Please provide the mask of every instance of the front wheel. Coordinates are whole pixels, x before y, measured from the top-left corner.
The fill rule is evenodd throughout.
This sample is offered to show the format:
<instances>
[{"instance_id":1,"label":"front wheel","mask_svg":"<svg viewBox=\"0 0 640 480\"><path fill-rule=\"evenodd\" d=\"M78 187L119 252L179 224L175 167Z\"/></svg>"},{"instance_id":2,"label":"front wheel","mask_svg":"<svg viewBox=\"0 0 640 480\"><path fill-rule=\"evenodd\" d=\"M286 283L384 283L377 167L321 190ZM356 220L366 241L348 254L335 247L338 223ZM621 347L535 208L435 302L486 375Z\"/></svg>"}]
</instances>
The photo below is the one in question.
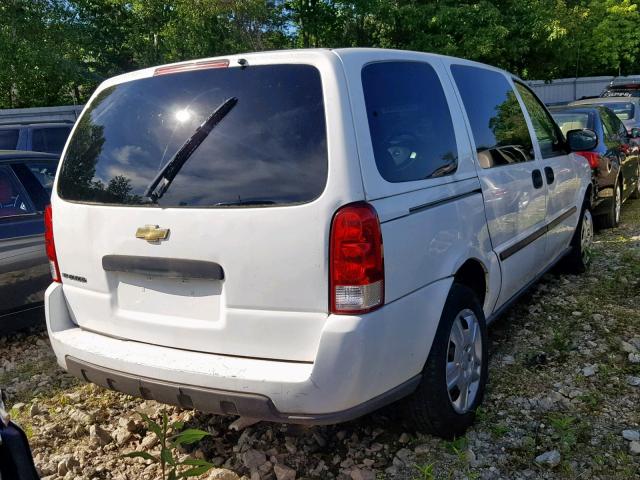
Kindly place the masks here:
<instances>
[{"instance_id":1,"label":"front wheel","mask_svg":"<svg viewBox=\"0 0 640 480\"><path fill-rule=\"evenodd\" d=\"M405 400L405 412L407 419L415 429L431 433L449 439L462 435L472 424L475 418L475 413L483 398L488 375L488 363L487 330L483 310L473 290L461 284L454 283L449 293L427 361L424 367L422 379L416 391Z\"/></svg>"},{"instance_id":2,"label":"front wheel","mask_svg":"<svg viewBox=\"0 0 640 480\"><path fill-rule=\"evenodd\" d=\"M593 239L594 232L593 219L589 206L586 204L582 207L581 216L575 231L571 244L571 250L567 257L567 265L573 273L581 273L585 272L591 263Z\"/></svg>"}]
</instances>

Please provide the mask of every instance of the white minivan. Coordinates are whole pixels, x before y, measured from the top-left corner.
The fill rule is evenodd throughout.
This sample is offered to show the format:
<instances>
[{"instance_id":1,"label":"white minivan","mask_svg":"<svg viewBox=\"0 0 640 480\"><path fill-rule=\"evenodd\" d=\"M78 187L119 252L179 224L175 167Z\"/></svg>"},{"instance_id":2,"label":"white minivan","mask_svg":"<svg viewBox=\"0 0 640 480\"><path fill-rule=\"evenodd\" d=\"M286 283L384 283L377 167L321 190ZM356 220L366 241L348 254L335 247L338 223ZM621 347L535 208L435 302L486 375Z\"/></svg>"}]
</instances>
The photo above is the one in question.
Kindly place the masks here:
<instances>
[{"instance_id":1,"label":"white minivan","mask_svg":"<svg viewBox=\"0 0 640 480\"><path fill-rule=\"evenodd\" d=\"M545 108L526 85L502 70L465 60L415 52L369 49L271 51L180 63L128 73L105 81L90 98L65 147L47 216L47 247L54 281L45 294L49 336L60 365L74 375L114 390L191 409L281 422L326 424L350 420L396 400L415 427L448 437L461 434L472 422L487 381L487 325L550 267L563 258L577 271L587 267L593 230L590 211L591 171L586 160L570 151L593 148L595 134L588 130L571 131L566 140Z\"/></svg>"}]
</instances>

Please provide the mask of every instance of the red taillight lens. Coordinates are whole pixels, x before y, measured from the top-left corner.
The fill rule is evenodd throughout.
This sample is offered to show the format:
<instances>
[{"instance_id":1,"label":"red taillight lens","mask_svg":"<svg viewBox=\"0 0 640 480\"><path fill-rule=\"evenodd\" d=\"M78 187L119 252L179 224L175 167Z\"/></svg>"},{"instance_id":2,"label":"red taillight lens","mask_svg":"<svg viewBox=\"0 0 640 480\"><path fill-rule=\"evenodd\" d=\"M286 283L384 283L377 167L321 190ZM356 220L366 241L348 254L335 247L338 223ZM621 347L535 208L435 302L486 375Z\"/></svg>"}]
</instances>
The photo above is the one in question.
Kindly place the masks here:
<instances>
[{"instance_id":1,"label":"red taillight lens","mask_svg":"<svg viewBox=\"0 0 640 480\"><path fill-rule=\"evenodd\" d=\"M384 305L384 264L381 228L376 211L371 205L363 202L348 205L338 210L333 219L331 230L330 249L330 313L341 314L357 314L369 312Z\"/></svg>"},{"instance_id":2,"label":"red taillight lens","mask_svg":"<svg viewBox=\"0 0 640 480\"><path fill-rule=\"evenodd\" d=\"M176 65L172 65L156 68L154 72L154 76L176 73L188 71L218 68L225 68L229 66L229 60L213 60L211 61L199 61Z\"/></svg>"},{"instance_id":3,"label":"red taillight lens","mask_svg":"<svg viewBox=\"0 0 640 480\"><path fill-rule=\"evenodd\" d=\"M51 204L45 207L44 215L45 227L45 231L44 235L46 252L49 262L52 278L54 282L61 282L61 278L57 258L54 239L52 220L52 211Z\"/></svg>"},{"instance_id":4,"label":"red taillight lens","mask_svg":"<svg viewBox=\"0 0 640 480\"><path fill-rule=\"evenodd\" d=\"M600 165L600 156L598 153L594 152L588 152L584 151L586 152L574 152L577 154L586 158L591 168L598 168Z\"/></svg>"}]
</instances>

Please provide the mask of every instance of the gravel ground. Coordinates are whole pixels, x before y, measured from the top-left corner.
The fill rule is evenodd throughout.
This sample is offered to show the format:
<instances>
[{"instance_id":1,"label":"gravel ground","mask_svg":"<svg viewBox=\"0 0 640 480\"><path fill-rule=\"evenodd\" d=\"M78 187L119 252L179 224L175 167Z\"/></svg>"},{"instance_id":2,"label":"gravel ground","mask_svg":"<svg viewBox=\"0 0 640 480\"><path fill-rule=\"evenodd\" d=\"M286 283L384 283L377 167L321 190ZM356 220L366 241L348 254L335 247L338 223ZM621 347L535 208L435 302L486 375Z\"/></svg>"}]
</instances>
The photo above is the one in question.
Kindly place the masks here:
<instances>
[{"instance_id":1,"label":"gravel ground","mask_svg":"<svg viewBox=\"0 0 640 480\"><path fill-rule=\"evenodd\" d=\"M238 431L229 429L234 418L208 415L166 407L169 417L191 427L207 430L212 435L185 450L181 448L178 456L205 459L220 467L202 478L229 480L241 478L287 480L307 478L368 480L373 479L544 479L549 478L614 479L640 478L640 200L624 205L621 227L597 234L594 264L587 275L576 277L553 271L491 327L490 385L475 427L463 437L451 442L416 433L404 426L392 407L348 424L313 428L259 423ZM122 458L123 454L136 450L157 454L156 435L146 430L138 411L158 419L165 407L105 390L70 378L56 364L43 328L0 338L0 385L6 386L13 403L12 415L29 434L39 471L48 479L161 479L158 465L140 458Z\"/></svg>"}]
</instances>

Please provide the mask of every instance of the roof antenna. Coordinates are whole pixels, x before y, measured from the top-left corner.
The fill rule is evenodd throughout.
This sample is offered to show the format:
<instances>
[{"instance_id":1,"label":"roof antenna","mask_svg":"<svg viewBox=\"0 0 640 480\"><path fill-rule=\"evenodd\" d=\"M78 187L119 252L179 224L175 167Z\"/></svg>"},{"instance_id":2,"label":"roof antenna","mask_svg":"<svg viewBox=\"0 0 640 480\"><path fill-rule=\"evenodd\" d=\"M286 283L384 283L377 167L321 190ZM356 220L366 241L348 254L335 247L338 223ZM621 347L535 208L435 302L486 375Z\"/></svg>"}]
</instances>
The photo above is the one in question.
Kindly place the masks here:
<instances>
[{"instance_id":1,"label":"roof antenna","mask_svg":"<svg viewBox=\"0 0 640 480\"><path fill-rule=\"evenodd\" d=\"M241 58L237 60L237 62L242 68L246 68L248 65L248 61L246 59L242 58Z\"/></svg>"}]
</instances>

